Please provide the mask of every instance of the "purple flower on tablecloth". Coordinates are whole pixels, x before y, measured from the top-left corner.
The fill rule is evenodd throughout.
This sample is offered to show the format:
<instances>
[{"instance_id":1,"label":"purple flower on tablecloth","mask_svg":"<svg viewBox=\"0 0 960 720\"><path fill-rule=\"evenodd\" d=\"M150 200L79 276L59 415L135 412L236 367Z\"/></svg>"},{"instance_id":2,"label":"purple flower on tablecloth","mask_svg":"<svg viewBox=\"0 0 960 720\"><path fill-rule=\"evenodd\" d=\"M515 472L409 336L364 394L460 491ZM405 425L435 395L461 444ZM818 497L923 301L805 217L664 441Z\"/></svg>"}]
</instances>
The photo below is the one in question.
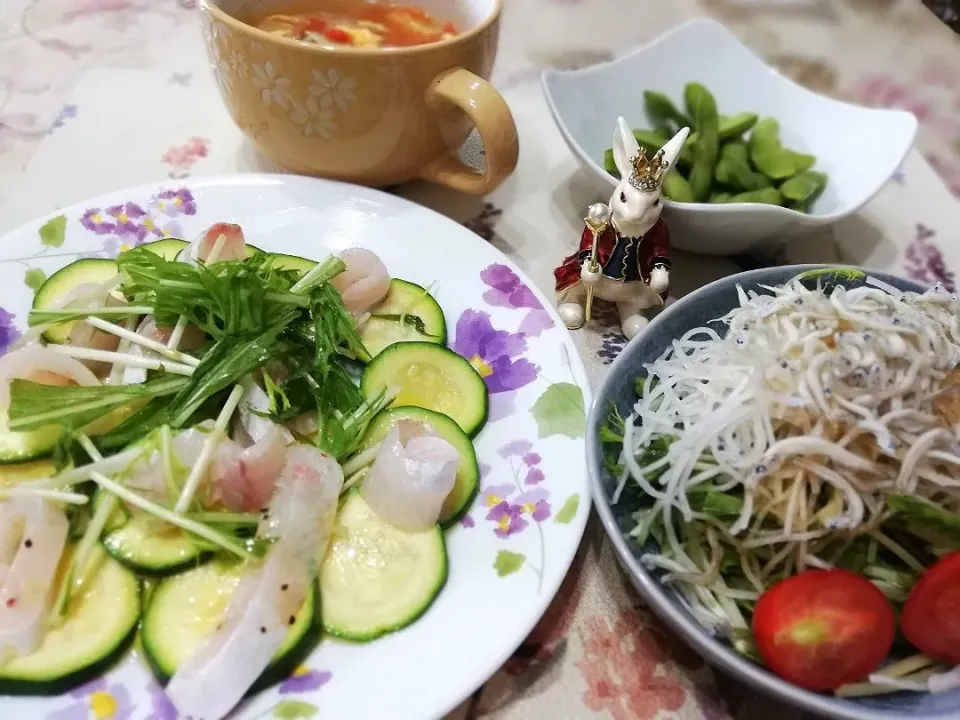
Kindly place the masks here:
<instances>
[{"instance_id":1,"label":"purple flower on tablecloth","mask_svg":"<svg viewBox=\"0 0 960 720\"><path fill-rule=\"evenodd\" d=\"M99 235L106 235L113 234L116 230L117 225L105 216L100 208L91 208L86 210L81 218L81 224L87 229L94 232Z\"/></svg>"},{"instance_id":2,"label":"purple flower on tablecloth","mask_svg":"<svg viewBox=\"0 0 960 720\"><path fill-rule=\"evenodd\" d=\"M151 705L151 713L147 720L178 720L179 716L177 710L167 696L162 686L151 680L148 686L148 693L150 697Z\"/></svg>"},{"instance_id":3,"label":"purple flower on tablecloth","mask_svg":"<svg viewBox=\"0 0 960 720\"><path fill-rule=\"evenodd\" d=\"M474 310L466 310L460 317L457 323L454 350L472 363L486 383L491 396L489 420L494 421L507 416L513 411L515 391L531 383L537 378L538 367L521 356L527 348L523 334L494 329L489 314Z\"/></svg>"},{"instance_id":4,"label":"purple flower on tablecloth","mask_svg":"<svg viewBox=\"0 0 960 720\"><path fill-rule=\"evenodd\" d=\"M66 120L76 117L77 113L77 106L74 104L65 104L60 111L58 115L54 120L51 127L51 132L56 129L62 128Z\"/></svg>"},{"instance_id":5,"label":"purple flower on tablecloth","mask_svg":"<svg viewBox=\"0 0 960 720\"><path fill-rule=\"evenodd\" d=\"M467 221L463 223L465 227L489 242L495 237L495 223L502 214L501 210L495 207L492 203L485 202L480 213Z\"/></svg>"},{"instance_id":6,"label":"purple flower on tablecloth","mask_svg":"<svg viewBox=\"0 0 960 720\"><path fill-rule=\"evenodd\" d=\"M171 217L182 215L195 215L197 207L195 199L188 187L175 190L164 190L156 195L149 201L148 206L152 209Z\"/></svg>"},{"instance_id":7,"label":"purple flower on tablecloth","mask_svg":"<svg viewBox=\"0 0 960 720\"><path fill-rule=\"evenodd\" d=\"M4 354L13 343L22 336L15 324L15 316L0 306L0 355Z\"/></svg>"},{"instance_id":8,"label":"purple flower on tablecloth","mask_svg":"<svg viewBox=\"0 0 960 720\"><path fill-rule=\"evenodd\" d=\"M512 269L502 264L491 264L480 273L481 280L490 288L483 293L484 301L493 306L528 310L518 329L521 334L534 338L553 326L553 320L529 287L523 283Z\"/></svg>"},{"instance_id":9,"label":"purple flower on tablecloth","mask_svg":"<svg viewBox=\"0 0 960 720\"><path fill-rule=\"evenodd\" d=\"M622 351L627 343L627 339L619 328L605 332L602 338L601 346L597 353L598 356L604 364L609 364L613 362Z\"/></svg>"},{"instance_id":10,"label":"purple flower on tablecloth","mask_svg":"<svg viewBox=\"0 0 960 720\"><path fill-rule=\"evenodd\" d=\"M938 282L942 283L945 289L950 292L956 292L956 281L955 274L947 268L942 253L933 239L936 235L935 231L921 224L916 225L916 236L913 242L906 248L904 265L907 276L919 282L933 284Z\"/></svg>"},{"instance_id":11,"label":"purple flower on tablecloth","mask_svg":"<svg viewBox=\"0 0 960 720\"><path fill-rule=\"evenodd\" d=\"M279 686L279 694L281 695L308 692L316 690L328 683L332 679L332 674L328 671L320 671L314 670L302 665L296 668L290 677Z\"/></svg>"},{"instance_id":12,"label":"purple flower on tablecloth","mask_svg":"<svg viewBox=\"0 0 960 720\"><path fill-rule=\"evenodd\" d=\"M134 708L130 694L126 687L119 683L108 685L104 677L93 681L71 691L68 696L77 700L75 703L46 715L46 720L88 720L91 716L97 720L129 720L133 715Z\"/></svg>"}]
</instances>

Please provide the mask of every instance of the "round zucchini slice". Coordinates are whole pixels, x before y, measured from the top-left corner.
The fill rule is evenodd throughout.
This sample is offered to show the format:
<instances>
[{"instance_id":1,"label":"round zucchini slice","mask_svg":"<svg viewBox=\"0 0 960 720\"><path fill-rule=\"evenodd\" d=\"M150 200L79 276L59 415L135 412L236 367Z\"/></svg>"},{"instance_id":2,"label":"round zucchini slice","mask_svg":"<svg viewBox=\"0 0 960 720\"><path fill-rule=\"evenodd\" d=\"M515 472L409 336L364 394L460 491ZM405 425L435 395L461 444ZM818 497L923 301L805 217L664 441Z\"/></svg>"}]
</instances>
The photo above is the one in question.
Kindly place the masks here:
<instances>
[{"instance_id":1,"label":"round zucchini slice","mask_svg":"<svg viewBox=\"0 0 960 720\"><path fill-rule=\"evenodd\" d=\"M370 356L374 357L391 344L410 341L421 341L444 345L447 337L445 318L441 307L425 288L404 280L392 279L388 293L382 304L373 310L361 333L361 338Z\"/></svg>"},{"instance_id":2,"label":"round zucchini slice","mask_svg":"<svg viewBox=\"0 0 960 720\"><path fill-rule=\"evenodd\" d=\"M194 542L180 529L144 514L138 514L122 525L110 531L103 537L102 542L108 553L120 562L137 572L152 575L172 575L198 565L210 558L210 553ZM108 522L108 527L118 521L122 522L122 510L118 509Z\"/></svg>"},{"instance_id":3,"label":"round zucchini slice","mask_svg":"<svg viewBox=\"0 0 960 720\"><path fill-rule=\"evenodd\" d=\"M283 270L291 270L296 272L302 276L318 264L316 261L296 256L279 253L270 253L268 256L268 262L271 267Z\"/></svg>"},{"instance_id":4,"label":"round zucchini slice","mask_svg":"<svg viewBox=\"0 0 960 720\"><path fill-rule=\"evenodd\" d=\"M325 632L355 642L366 642L409 625L425 613L442 589L448 576L448 565L444 534L438 525L424 532L409 533L396 529L380 518L355 490L350 490L339 512L330 546L320 573L320 588L323 605L322 619Z\"/></svg>"},{"instance_id":5,"label":"round zucchini slice","mask_svg":"<svg viewBox=\"0 0 960 720\"><path fill-rule=\"evenodd\" d=\"M144 249L159 256L165 260L170 261L174 261L179 253L189 244L186 241L174 238L167 238L141 245Z\"/></svg>"},{"instance_id":6,"label":"round zucchini slice","mask_svg":"<svg viewBox=\"0 0 960 720\"><path fill-rule=\"evenodd\" d=\"M399 388L399 393L394 401L393 406L415 406L441 413L453 419L468 436L473 437L478 433L487 419L488 407L488 391L483 379L473 366L461 356L442 346L427 342L416 341L398 343L388 346L365 367L361 379L361 390L368 399L384 388Z\"/></svg>"},{"instance_id":7,"label":"round zucchini slice","mask_svg":"<svg viewBox=\"0 0 960 720\"><path fill-rule=\"evenodd\" d=\"M476 495L479 484L479 470L475 450L471 440L456 423L447 416L424 408L409 406L392 408L377 415L371 423L361 443L361 450L372 447L382 441L399 420L411 420L427 426L438 436L452 445L460 455L460 459L454 487L447 497L441 510L439 523L443 529L451 527L470 506Z\"/></svg>"},{"instance_id":8,"label":"round zucchini slice","mask_svg":"<svg viewBox=\"0 0 960 720\"><path fill-rule=\"evenodd\" d=\"M49 425L26 431L11 431L7 426L8 419L6 411L1 411L0 416L0 464L21 463L31 460L48 457L53 452L63 433L63 427L59 425Z\"/></svg>"},{"instance_id":9,"label":"round zucchini slice","mask_svg":"<svg viewBox=\"0 0 960 720\"><path fill-rule=\"evenodd\" d=\"M153 590L141 624L141 641L148 662L160 683L166 683L206 637L215 631L225 612L242 575L242 566L223 560L217 560L162 581ZM251 690L257 690L284 679L308 656L320 636L319 600L316 591L310 593L272 661Z\"/></svg>"},{"instance_id":10,"label":"round zucchini slice","mask_svg":"<svg viewBox=\"0 0 960 720\"><path fill-rule=\"evenodd\" d=\"M92 557L91 580L85 591L74 596L69 606L63 623L48 630L39 647L31 654L13 659L0 667L0 694L21 695L42 695L61 694L101 674L122 654L133 637L141 614L140 585L137 576L101 551ZM67 551L60 567L67 567L72 553Z\"/></svg>"},{"instance_id":11,"label":"round zucchini slice","mask_svg":"<svg viewBox=\"0 0 960 720\"><path fill-rule=\"evenodd\" d=\"M52 310L72 290L82 284L102 284L114 278L118 272L118 265L114 260L99 258L84 258L65 266L49 277L37 291L33 303L33 310ZM68 337L73 324L68 322L53 325L44 332L45 340L54 343L65 343Z\"/></svg>"}]
</instances>

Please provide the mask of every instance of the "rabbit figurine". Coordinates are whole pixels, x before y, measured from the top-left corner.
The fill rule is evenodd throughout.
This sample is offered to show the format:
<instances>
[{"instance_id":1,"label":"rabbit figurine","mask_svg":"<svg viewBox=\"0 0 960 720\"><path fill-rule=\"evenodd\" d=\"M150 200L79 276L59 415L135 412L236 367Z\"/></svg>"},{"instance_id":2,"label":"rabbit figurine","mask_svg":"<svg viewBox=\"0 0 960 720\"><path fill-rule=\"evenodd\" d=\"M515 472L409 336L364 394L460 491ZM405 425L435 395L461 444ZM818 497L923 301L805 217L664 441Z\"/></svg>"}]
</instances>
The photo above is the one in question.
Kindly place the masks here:
<instances>
[{"instance_id":1,"label":"rabbit figurine","mask_svg":"<svg viewBox=\"0 0 960 720\"><path fill-rule=\"evenodd\" d=\"M648 322L642 311L663 305L669 287L670 253L669 231L661 219L663 178L678 158L689 133L689 128L683 128L649 160L624 119L620 117L614 134L613 153L621 178L607 205L599 204L590 207L578 251L566 258L555 274L560 316L569 329L581 328L588 319L592 296L617 304L622 331L631 340Z\"/></svg>"}]
</instances>

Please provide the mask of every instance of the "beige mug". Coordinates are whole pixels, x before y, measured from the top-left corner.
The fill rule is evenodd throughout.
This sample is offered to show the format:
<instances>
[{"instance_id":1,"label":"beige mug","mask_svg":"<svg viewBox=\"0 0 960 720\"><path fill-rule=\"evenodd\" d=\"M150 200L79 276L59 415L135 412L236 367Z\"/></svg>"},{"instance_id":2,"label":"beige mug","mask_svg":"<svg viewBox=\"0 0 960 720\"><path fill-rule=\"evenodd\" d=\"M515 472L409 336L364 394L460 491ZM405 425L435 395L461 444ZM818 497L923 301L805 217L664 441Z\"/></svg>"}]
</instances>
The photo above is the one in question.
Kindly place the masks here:
<instances>
[{"instance_id":1,"label":"beige mug","mask_svg":"<svg viewBox=\"0 0 960 720\"><path fill-rule=\"evenodd\" d=\"M235 122L263 154L290 171L374 186L387 186L419 178L478 195L495 189L514 171L519 153L515 122L503 97L487 81L496 55L502 0L411 0L442 19L455 16L461 34L437 43L406 48L325 48L274 36L241 21L253 13L262 15L285 4L276 0L200 0L209 58L223 99ZM455 153L475 126L484 145L485 168L480 172L460 162Z\"/></svg>"}]
</instances>

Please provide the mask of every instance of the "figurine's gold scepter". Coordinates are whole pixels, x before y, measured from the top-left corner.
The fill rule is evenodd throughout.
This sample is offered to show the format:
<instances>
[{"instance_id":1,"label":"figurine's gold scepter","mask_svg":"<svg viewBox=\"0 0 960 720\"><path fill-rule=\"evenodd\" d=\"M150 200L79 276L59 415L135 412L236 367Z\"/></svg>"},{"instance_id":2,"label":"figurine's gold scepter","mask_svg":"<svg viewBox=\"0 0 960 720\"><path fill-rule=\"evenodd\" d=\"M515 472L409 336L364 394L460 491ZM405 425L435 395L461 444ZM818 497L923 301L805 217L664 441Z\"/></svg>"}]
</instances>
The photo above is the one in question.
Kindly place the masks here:
<instances>
[{"instance_id":1,"label":"figurine's gold scepter","mask_svg":"<svg viewBox=\"0 0 960 720\"><path fill-rule=\"evenodd\" d=\"M598 260L598 247L599 237L607 228L609 223L610 211L608 207L602 203L597 203L590 206L584 221L592 234L591 254L588 266L590 272L596 274L601 270ZM585 322L589 322L591 318L593 301L595 289L595 285L589 284L586 289L586 296L584 312Z\"/></svg>"}]
</instances>

